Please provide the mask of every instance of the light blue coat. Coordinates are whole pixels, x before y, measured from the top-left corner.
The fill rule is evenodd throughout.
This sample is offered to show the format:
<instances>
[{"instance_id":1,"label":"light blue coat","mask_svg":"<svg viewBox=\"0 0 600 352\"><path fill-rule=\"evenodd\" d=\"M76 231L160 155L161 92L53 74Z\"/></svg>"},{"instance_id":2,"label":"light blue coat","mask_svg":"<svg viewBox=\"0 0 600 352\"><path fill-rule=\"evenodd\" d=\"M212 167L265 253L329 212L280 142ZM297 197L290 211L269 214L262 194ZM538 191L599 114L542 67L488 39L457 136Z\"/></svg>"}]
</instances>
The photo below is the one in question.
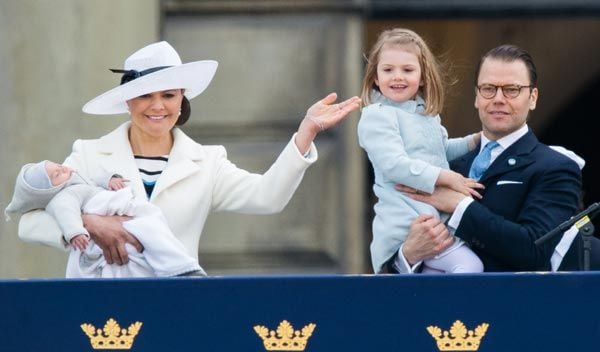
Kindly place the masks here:
<instances>
[{"instance_id":1,"label":"light blue coat","mask_svg":"<svg viewBox=\"0 0 600 352\"><path fill-rule=\"evenodd\" d=\"M424 116L424 102L421 97L401 103L394 102L376 93L374 103L364 108L358 126L359 143L366 151L374 169L375 181L373 189L378 201L374 207L375 213L373 224L373 239L371 245L371 255L374 272L380 272L384 264L397 252L407 235L410 224L420 214L438 214L437 210L429 205L412 199L394 189L395 184L402 184L432 194L440 171L449 168L448 161L467 153L472 137L449 139L446 129L442 126L440 116Z\"/></svg>"}]
</instances>

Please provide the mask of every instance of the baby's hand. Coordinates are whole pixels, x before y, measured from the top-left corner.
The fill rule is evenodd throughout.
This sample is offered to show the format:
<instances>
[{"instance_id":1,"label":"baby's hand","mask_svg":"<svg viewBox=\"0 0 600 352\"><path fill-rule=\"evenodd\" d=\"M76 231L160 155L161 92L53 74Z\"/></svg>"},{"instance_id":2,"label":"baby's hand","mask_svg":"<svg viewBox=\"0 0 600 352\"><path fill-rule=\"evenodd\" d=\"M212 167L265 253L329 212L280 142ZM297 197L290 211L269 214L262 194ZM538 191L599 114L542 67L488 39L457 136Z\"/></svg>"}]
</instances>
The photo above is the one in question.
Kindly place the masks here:
<instances>
[{"instance_id":1,"label":"baby's hand","mask_svg":"<svg viewBox=\"0 0 600 352\"><path fill-rule=\"evenodd\" d=\"M463 177L462 175L453 171L443 169L438 177L436 184L438 186L444 186L452 189L465 195L474 197L480 199L483 197L475 189L484 189L483 185L472 179Z\"/></svg>"},{"instance_id":2,"label":"baby's hand","mask_svg":"<svg viewBox=\"0 0 600 352\"><path fill-rule=\"evenodd\" d=\"M70 242L71 246L83 252L87 247L88 243L88 238L85 234L81 234L72 238Z\"/></svg>"},{"instance_id":3,"label":"baby's hand","mask_svg":"<svg viewBox=\"0 0 600 352\"><path fill-rule=\"evenodd\" d=\"M130 181L119 176L113 176L109 181L108 185L108 189L113 191L121 189L127 186L127 182L129 182Z\"/></svg>"}]
</instances>

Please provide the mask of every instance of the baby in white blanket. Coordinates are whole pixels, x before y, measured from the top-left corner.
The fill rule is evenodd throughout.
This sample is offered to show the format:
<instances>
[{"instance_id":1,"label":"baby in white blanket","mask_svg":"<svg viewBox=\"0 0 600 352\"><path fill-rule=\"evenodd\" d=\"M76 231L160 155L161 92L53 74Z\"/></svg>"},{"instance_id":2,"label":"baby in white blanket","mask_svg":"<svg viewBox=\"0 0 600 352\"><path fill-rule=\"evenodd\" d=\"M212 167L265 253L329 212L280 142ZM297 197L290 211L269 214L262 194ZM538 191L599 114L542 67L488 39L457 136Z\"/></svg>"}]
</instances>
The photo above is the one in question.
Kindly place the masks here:
<instances>
[{"instance_id":1,"label":"baby in white blanket","mask_svg":"<svg viewBox=\"0 0 600 352\"><path fill-rule=\"evenodd\" d=\"M5 211L7 218L14 213L21 214L36 209L45 209L57 222L62 231L65 241L71 248L66 271L66 278L99 278L173 276L202 276L207 275L193 256L187 253L185 248L170 230L160 209L146 200L135 197L123 178L116 174L106 175L103 182L107 189L95 185L67 166L44 160L36 164L26 164L18 174L12 200ZM138 239L144 247L144 253L139 253L132 245L126 245L130 260L128 264L121 266L107 263L100 248L91 240L81 218L82 212L86 214L131 216L130 220L123 222L123 227Z\"/></svg>"}]
</instances>

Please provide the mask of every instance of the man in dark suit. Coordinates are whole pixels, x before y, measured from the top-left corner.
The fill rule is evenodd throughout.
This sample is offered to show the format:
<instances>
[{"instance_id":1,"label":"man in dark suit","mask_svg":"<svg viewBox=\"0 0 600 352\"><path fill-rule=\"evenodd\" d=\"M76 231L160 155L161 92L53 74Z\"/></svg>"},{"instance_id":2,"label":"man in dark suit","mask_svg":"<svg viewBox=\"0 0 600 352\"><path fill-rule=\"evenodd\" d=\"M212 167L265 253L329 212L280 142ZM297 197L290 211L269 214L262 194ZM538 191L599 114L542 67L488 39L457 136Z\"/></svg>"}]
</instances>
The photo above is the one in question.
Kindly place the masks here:
<instances>
[{"instance_id":1,"label":"man in dark suit","mask_svg":"<svg viewBox=\"0 0 600 352\"><path fill-rule=\"evenodd\" d=\"M477 70L475 105L482 123L481 147L450 163L451 168L465 176L477 179L486 187L480 191L482 199L474 199L447 188L437 187L433 194L419 194L406 187L398 187L415 199L431 204L439 210L453 214L446 226L433 217L421 216L414 221L407 239L389 265L397 272L409 272L418 271L422 259L439 254L453 242L450 230L467 243L483 262L485 271L525 271L550 269L550 258L560 236L540 246L535 246L534 241L576 213L581 189L581 171L574 161L539 142L526 123L530 111L535 109L538 95L536 70L531 56L520 48L510 45L504 45L493 49L483 56Z\"/></svg>"}]
</instances>

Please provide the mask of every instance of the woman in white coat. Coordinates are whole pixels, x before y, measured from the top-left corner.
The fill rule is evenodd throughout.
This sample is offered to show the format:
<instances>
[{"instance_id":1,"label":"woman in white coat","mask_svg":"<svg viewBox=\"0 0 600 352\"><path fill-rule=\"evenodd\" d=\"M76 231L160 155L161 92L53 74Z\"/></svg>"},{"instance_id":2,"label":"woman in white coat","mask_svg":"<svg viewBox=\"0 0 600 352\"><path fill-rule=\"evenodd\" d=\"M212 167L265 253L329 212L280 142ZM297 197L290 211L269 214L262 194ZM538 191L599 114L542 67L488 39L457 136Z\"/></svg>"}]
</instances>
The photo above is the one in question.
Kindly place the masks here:
<instances>
[{"instance_id":1,"label":"woman in white coat","mask_svg":"<svg viewBox=\"0 0 600 352\"><path fill-rule=\"evenodd\" d=\"M254 174L238 168L228 160L224 147L199 145L176 127L186 122L190 115L189 99L198 95L208 86L217 68L216 61L198 61L182 64L177 52L167 42L157 42L138 50L125 60L124 70L112 70L123 74L120 85L91 100L82 109L88 114L111 114L130 113L131 119L100 139L75 141L71 154L64 163L91 179L108 171L116 170L129 181L136 196L145 196L162 210L171 229L192 256L197 258L199 241L205 221L210 211L229 211L252 214L278 213L286 206L300 182L306 169L317 159L317 152L312 142L318 133L335 125L359 107L360 98L354 97L335 105L336 95L332 93L309 108L297 131L274 163L264 175ZM125 242L134 245L139 251L143 250L141 244L121 226L124 218L83 215L84 225L93 239L101 248L108 263L125 264L128 260ZM19 224L19 235L22 240L64 248L67 244L54 220L43 211L38 210L23 215Z\"/></svg>"}]
</instances>

